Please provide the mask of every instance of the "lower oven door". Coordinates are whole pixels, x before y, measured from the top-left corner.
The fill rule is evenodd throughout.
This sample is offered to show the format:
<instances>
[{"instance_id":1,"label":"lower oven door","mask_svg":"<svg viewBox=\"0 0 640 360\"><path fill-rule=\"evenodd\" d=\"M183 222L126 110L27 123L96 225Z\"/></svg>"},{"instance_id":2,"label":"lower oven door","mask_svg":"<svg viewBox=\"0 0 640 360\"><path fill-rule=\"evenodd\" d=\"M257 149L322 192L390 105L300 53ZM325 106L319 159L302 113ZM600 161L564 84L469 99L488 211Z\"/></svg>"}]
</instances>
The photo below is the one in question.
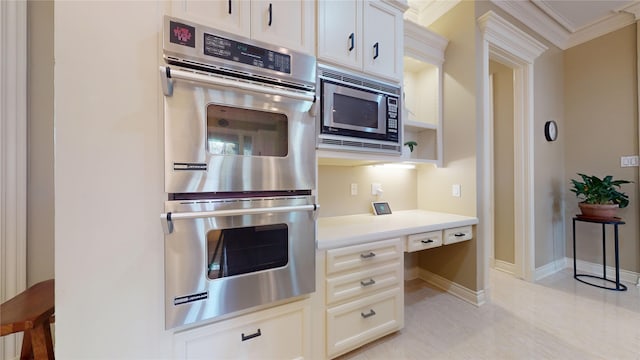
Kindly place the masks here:
<instances>
[{"instance_id":1,"label":"lower oven door","mask_svg":"<svg viewBox=\"0 0 640 360\"><path fill-rule=\"evenodd\" d=\"M312 196L291 197L185 201L168 201L162 218L165 229L165 323L166 329L213 319L238 311L309 293L315 291L315 223L316 205Z\"/></svg>"}]
</instances>

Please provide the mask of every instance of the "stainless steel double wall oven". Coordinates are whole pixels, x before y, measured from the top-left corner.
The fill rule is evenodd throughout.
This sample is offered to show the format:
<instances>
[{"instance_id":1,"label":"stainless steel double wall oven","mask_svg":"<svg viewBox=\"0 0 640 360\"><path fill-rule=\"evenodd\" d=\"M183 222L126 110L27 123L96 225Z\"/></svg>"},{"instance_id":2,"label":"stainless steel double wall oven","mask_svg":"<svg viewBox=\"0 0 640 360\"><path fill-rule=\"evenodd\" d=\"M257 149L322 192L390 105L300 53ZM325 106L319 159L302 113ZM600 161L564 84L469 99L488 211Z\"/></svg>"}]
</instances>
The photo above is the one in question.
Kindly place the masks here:
<instances>
[{"instance_id":1,"label":"stainless steel double wall oven","mask_svg":"<svg viewBox=\"0 0 640 360\"><path fill-rule=\"evenodd\" d=\"M166 65L160 68L164 96L165 152L165 190L169 196L161 218L165 233L165 325L167 329L221 317L231 313L309 293L315 291L315 218L318 210L313 193L316 175L315 156L315 97L316 63L314 57L242 38L175 18L164 17L163 52Z\"/></svg>"}]
</instances>

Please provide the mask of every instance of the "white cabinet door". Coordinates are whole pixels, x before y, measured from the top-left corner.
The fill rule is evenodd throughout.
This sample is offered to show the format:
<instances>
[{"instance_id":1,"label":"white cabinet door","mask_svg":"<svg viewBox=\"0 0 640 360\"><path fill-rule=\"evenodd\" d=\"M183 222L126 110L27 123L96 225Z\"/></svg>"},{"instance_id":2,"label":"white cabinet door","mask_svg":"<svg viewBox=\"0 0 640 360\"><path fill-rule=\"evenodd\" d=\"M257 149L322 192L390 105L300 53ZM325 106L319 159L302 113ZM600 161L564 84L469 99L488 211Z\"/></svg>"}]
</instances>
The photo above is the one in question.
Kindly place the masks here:
<instances>
[{"instance_id":1,"label":"white cabinet door","mask_svg":"<svg viewBox=\"0 0 640 360\"><path fill-rule=\"evenodd\" d=\"M284 47L293 50L310 54L314 54L315 27L314 25L315 7L315 2L308 0L251 0L251 38L257 40Z\"/></svg>"},{"instance_id":2,"label":"white cabinet door","mask_svg":"<svg viewBox=\"0 0 640 360\"><path fill-rule=\"evenodd\" d=\"M357 70L362 70L362 0L345 0L343 1L318 1L318 22L317 26L318 30L317 57L322 60L324 60Z\"/></svg>"},{"instance_id":3,"label":"white cabinet door","mask_svg":"<svg viewBox=\"0 0 640 360\"><path fill-rule=\"evenodd\" d=\"M402 75L403 33L402 34L403 24L402 13L393 7L378 0L365 0L364 7L364 16L363 20L364 28L363 61L363 69L365 73L373 74L387 78L397 80L401 79Z\"/></svg>"},{"instance_id":4,"label":"white cabinet door","mask_svg":"<svg viewBox=\"0 0 640 360\"><path fill-rule=\"evenodd\" d=\"M243 0L172 0L172 16L191 21L210 27L238 35L248 37L250 36L250 2Z\"/></svg>"}]
</instances>

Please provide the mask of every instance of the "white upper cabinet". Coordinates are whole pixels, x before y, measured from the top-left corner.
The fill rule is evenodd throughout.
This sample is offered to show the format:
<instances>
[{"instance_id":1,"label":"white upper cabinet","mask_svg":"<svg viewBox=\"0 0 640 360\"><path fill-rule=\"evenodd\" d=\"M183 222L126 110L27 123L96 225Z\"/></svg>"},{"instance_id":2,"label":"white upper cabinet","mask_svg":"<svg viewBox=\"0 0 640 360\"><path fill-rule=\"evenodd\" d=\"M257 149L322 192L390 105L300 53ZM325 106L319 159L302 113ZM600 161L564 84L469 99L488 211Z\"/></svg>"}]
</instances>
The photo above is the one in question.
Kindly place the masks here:
<instances>
[{"instance_id":1,"label":"white upper cabinet","mask_svg":"<svg viewBox=\"0 0 640 360\"><path fill-rule=\"evenodd\" d=\"M403 19L404 8L398 2L375 0L349 0L347 1L318 1L318 29L317 56L321 60L345 67L391 80L400 81L402 77Z\"/></svg>"},{"instance_id":2,"label":"white upper cabinet","mask_svg":"<svg viewBox=\"0 0 640 360\"><path fill-rule=\"evenodd\" d=\"M314 54L315 27L314 23L315 13L315 2L307 0L184 0L172 0L172 16L188 20L234 34L275 45L310 54Z\"/></svg>"},{"instance_id":3,"label":"white upper cabinet","mask_svg":"<svg viewBox=\"0 0 640 360\"><path fill-rule=\"evenodd\" d=\"M318 8L318 58L335 63L357 70L362 70L362 62L361 58L362 48L362 41L361 37L362 29L362 0L332 1L324 1L320 0L317 2Z\"/></svg>"},{"instance_id":4,"label":"white upper cabinet","mask_svg":"<svg viewBox=\"0 0 640 360\"><path fill-rule=\"evenodd\" d=\"M402 76L403 22L403 12L381 1L376 1L368 0L364 2L364 28L363 37L364 41L363 48L363 68L364 72L396 80L401 80Z\"/></svg>"},{"instance_id":5,"label":"white upper cabinet","mask_svg":"<svg viewBox=\"0 0 640 360\"><path fill-rule=\"evenodd\" d=\"M251 28L250 25L250 11L251 7L249 1L227 0L172 0L172 16L192 21L199 24L216 28L223 31L246 37L250 37Z\"/></svg>"},{"instance_id":6,"label":"white upper cabinet","mask_svg":"<svg viewBox=\"0 0 640 360\"><path fill-rule=\"evenodd\" d=\"M251 0L251 38L290 49L307 53L314 54L315 28L314 20L315 14L315 2L307 0L270 1L264 0Z\"/></svg>"}]
</instances>

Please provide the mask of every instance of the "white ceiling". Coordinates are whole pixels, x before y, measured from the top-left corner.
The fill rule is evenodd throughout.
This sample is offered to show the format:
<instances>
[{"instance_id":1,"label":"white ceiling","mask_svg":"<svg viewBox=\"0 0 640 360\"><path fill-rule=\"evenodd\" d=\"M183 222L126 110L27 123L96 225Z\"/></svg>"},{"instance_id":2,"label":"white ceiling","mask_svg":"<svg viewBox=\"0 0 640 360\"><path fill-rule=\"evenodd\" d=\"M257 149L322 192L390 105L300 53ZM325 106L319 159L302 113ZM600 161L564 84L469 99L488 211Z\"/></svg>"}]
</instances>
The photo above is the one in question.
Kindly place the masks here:
<instances>
[{"instance_id":1,"label":"white ceiling","mask_svg":"<svg viewBox=\"0 0 640 360\"><path fill-rule=\"evenodd\" d=\"M629 25L640 19L640 0L489 0L494 4L519 20L559 48L564 49L577 45ZM459 3L460 0L409 0L410 9L407 13L407 18L427 26Z\"/></svg>"},{"instance_id":2,"label":"white ceiling","mask_svg":"<svg viewBox=\"0 0 640 360\"><path fill-rule=\"evenodd\" d=\"M583 0L531 0L534 4L570 32L574 33L619 14L626 7L633 4L636 1L630 0L591 0L587 1Z\"/></svg>"}]
</instances>

